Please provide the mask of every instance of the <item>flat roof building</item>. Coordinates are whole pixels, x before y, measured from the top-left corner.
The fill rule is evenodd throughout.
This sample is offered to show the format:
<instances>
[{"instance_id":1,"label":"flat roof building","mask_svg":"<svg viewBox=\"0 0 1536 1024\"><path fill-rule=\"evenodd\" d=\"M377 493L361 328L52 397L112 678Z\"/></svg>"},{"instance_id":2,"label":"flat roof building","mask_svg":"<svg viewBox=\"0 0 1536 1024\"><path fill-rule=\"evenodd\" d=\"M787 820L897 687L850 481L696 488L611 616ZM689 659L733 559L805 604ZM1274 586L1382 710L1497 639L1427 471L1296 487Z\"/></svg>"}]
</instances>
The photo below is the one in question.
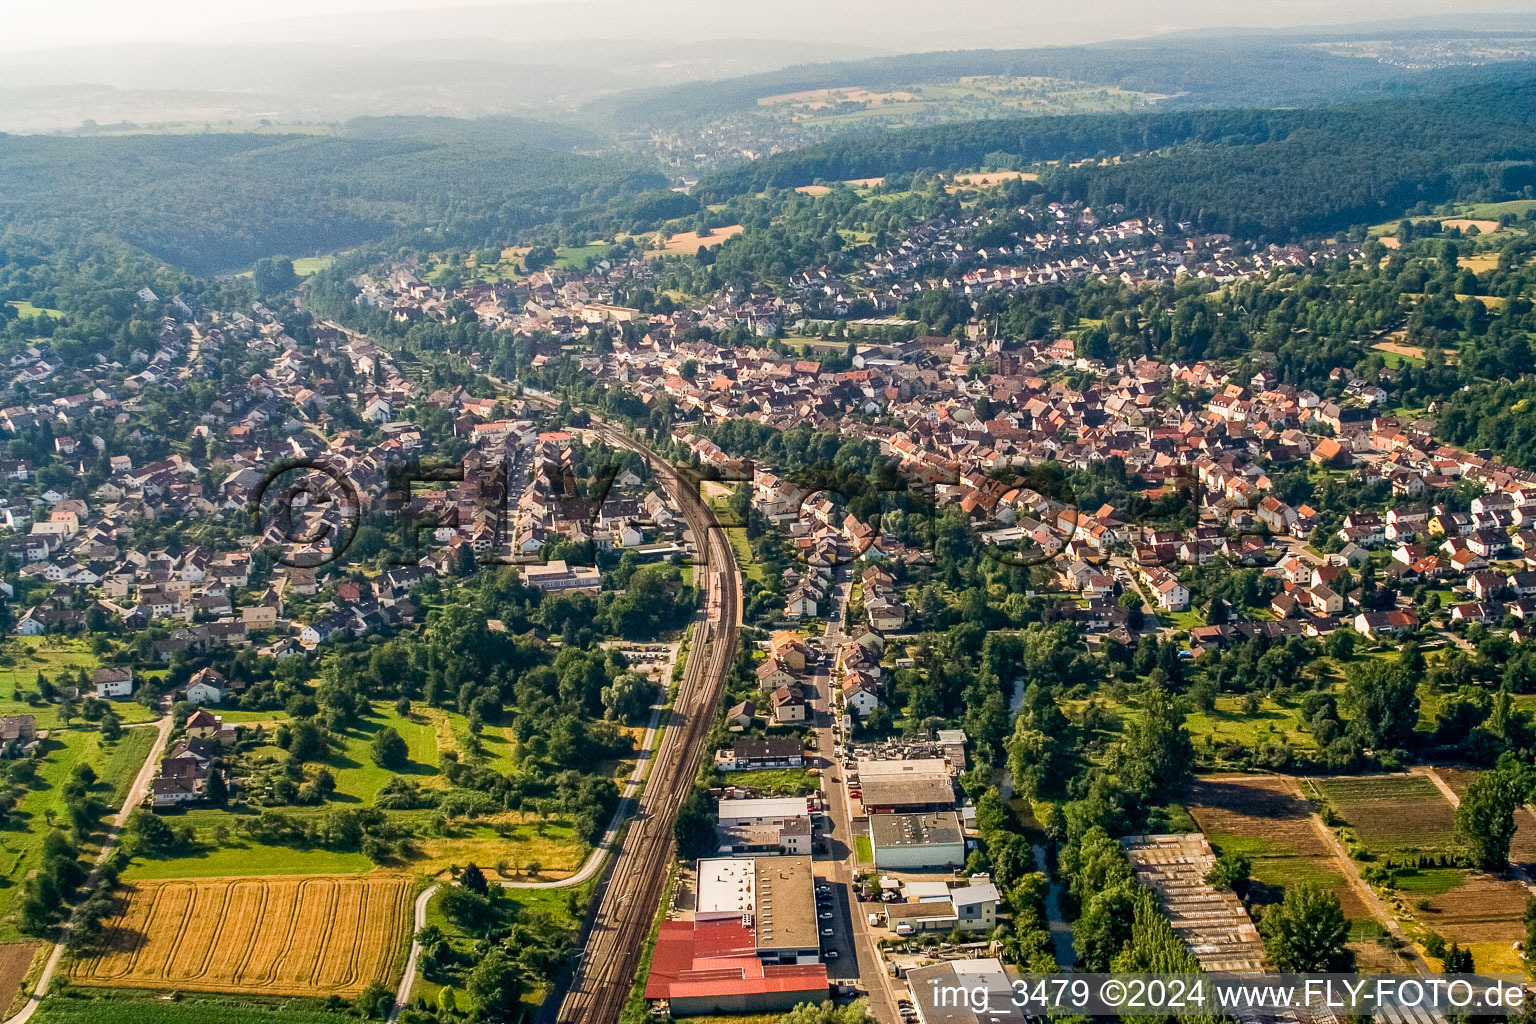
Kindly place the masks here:
<instances>
[{"instance_id":1,"label":"flat roof building","mask_svg":"<svg viewBox=\"0 0 1536 1024\"><path fill-rule=\"evenodd\" d=\"M754 953L765 962L788 963L815 963L821 960L812 864L809 856L784 856L743 859L718 859L700 860L698 870L696 922L739 920L752 931Z\"/></svg>"},{"instance_id":2,"label":"flat roof building","mask_svg":"<svg viewBox=\"0 0 1536 1024\"><path fill-rule=\"evenodd\" d=\"M909 760L859 760L858 765L859 783L862 792L861 803L869 813L939 811L953 808L955 801L954 782L948 766L941 757Z\"/></svg>"},{"instance_id":3,"label":"flat roof building","mask_svg":"<svg viewBox=\"0 0 1536 1024\"><path fill-rule=\"evenodd\" d=\"M724 800L719 802L718 821L719 852L723 855L767 855L810 856L813 831L807 798L803 797Z\"/></svg>"},{"instance_id":4,"label":"flat roof building","mask_svg":"<svg viewBox=\"0 0 1536 1024\"><path fill-rule=\"evenodd\" d=\"M979 959L950 961L936 965L909 969L906 978L920 1024L988 1024L1000 1018L1021 1019L1012 1002L1011 978L998 958ZM986 992L988 997L972 1000L972 993ZM1006 1008L1007 1014L999 1013L997 1008Z\"/></svg>"},{"instance_id":5,"label":"flat roof building","mask_svg":"<svg viewBox=\"0 0 1536 1024\"><path fill-rule=\"evenodd\" d=\"M915 814L896 813L874 814L869 815L870 836L876 866L883 869L917 871L957 867L964 864L966 853L965 841L958 814L952 811Z\"/></svg>"}]
</instances>

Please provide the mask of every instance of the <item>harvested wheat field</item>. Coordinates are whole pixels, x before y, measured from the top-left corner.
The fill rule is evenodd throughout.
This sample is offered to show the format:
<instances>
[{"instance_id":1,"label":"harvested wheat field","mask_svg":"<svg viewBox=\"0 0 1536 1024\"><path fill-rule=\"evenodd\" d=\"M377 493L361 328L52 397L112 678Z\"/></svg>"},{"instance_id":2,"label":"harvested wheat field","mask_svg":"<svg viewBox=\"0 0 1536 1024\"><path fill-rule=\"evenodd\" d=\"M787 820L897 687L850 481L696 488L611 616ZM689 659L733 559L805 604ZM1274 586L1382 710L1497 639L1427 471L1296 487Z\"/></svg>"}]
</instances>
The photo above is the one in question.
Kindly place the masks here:
<instances>
[{"instance_id":1,"label":"harvested wheat field","mask_svg":"<svg viewBox=\"0 0 1536 1024\"><path fill-rule=\"evenodd\" d=\"M1310 805L1298 796L1290 779L1268 776L1198 778L1193 785L1188 809L1213 845L1224 853L1239 853L1250 857L1254 880L1280 890L1292 884L1314 883L1333 891L1339 897L1345 917L1352 920L1372 919L1372 914L1345 877L1335 855L1312 823Z\"/></svg>"},{"instance_id":2,"label":"harvested wheat field","mask_svg":"<svg viewBox=\"0 0 1536 1024\"><path fill-rule=\"evenodd\" d=\"M1405 774L1330 778L1318 780L1315 784L1334 810L1350 826L1360 844L1375 855L1452 853L1457 848L1453 836L1454 810L1435 785L1425 777Z\"/></svg>"},{"instance_id":3,"label":"harvested wheat field","mask_svg":"<svg viewBox=\"0 0 1536 1024\"><path fill-rule=\"evenodd\" d=\"M297 996L354 995L375 980L392 986L403 969L411 917L412 880L409 876L379 873L370 875L208 879L138 883L126 887L116 915L106 920L102 952L76 960L68 970L74 984L215 991L238 991Z\"/></svg>"},{"instance_id":4,"label":"harvested wheat field","mask_svg":"<svg viewBox=\"0 0 1536 1024\"><path fill-rule=\"evenodd\" d=\"M1443 229L1459 229L1464 232L1469 228L1476 227L1479 233L1487 233L1495 231L1500 227L1497 220L1490 220L1463 218L1444 219L1440 222Z\"/></svg>"},{"instance_id":5,"label":"harvested wheat field","mask_svg":"<svg viewBox=\"0 0 1536 1024\"><path fill-rule=\"evenodd\" d=\"M664 241L664 251L670 253L695 253L699 247L713 248L742 232L743 226L739 224L718 227L703 237L692 231L671 235Z\"/></svg>"}]
</instances>

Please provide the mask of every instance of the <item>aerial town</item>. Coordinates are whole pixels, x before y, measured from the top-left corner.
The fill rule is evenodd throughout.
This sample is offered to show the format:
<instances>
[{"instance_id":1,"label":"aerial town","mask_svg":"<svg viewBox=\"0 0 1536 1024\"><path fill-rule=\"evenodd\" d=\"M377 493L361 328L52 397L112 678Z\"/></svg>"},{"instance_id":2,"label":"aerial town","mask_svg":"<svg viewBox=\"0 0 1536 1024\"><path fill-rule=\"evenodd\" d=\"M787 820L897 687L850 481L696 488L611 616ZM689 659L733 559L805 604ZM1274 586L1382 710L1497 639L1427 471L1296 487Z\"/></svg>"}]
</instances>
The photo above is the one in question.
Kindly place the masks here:
<instances>
[{"instance_id":1,"label":"aerial town","mask_svg":"<svg viewBox=\"0 0 1536 1024\"><path fill-rule=\"evenodd\" d=\"M415 40L442 57L400 68L368 34L321 75L311 50L214 48L235 83L255 52L284 92L241 92L191 59L159 61L185 89L146 89L104 60L102 93L33 82L1 120L69 117L70 131L0 133L0 991L1 1024L646 1024L1025 1024L1131 1013L1072 995L1128 979L1475 978L1525 992L1536 933L1536 268L1536 31L1393 22L1297 40L1272 30L999 50L1023 28L982 11L960 46L908 38L888 55L768 46L552 44L541 4L509 28L492 1L467 35ZM1146 1006L1148 1015L1257 1024L1449 1024L1457 1008L1281 999L1257 1005ZM503 72L502 33L532 33L547 64ZM19 49L22 82L47 52L69 76L97 70L68 49ZM459 24L437 9L402 13L398 30ZM634 13L576 0L621 36ZM180 39L160 0L147 0L145 26Z\"/></svg>"}]
</instances>

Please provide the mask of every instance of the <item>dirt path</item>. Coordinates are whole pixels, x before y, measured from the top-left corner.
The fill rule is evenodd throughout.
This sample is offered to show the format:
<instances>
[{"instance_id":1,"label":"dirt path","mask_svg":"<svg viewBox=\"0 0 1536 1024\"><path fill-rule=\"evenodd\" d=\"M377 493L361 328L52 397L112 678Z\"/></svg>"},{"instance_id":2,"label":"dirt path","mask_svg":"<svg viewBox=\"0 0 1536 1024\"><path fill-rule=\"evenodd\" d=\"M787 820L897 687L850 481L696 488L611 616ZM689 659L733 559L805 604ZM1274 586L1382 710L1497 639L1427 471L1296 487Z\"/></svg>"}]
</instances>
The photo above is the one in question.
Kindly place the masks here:
<instances>
[{"instance_id":1,"label":"dirt path","mask_svg":"<svg viewBox=\"0 0 1536 1024\"><path fill-rule=\"evenodd\" d=\"M1410 773L1423 776L1433 783L1453 808L1459 808L1461 798L1432 765L1419 765L1409 769ZM1511 862L1509 866L1509 873L1517 881L1524 885L1531 894L1536 895L1536 881L1524 866Z\"/></svg>"},{"instance_id":2,"label":"dirt path","mask_svg":"<svg viewBox=\"0 0 1536 1024\"><path fill-rule=\"evenodd\" d=\"M130 815L146 799L173 726L172 717L167 712L156 722L127 728L156 728L157 735L144 763L125 797L121 807L108 826L99 854L81 888L82 894L95 888L100 868L115 847ZM69 935L67 922L62 928L41 974L25 1006L3 1024L25 1024L37 1010L61 961Z\"/></svg>"},{"instance_id":3,"label":"dirt path","mask_svg":"<svg viewBox=\"0 0 1536 1024\"><path fill-rule=\"evenodd\" d=\"M1331 851L1343 876L1378 921L1399 944L1400 955L1411 962L1417 972L1423 974L1433 973L1415 944L1408 938L1401 925L1377 894L1363 878L1355 861L1350 857L1335 833L1314 810L1309 814L1314 830ZM1310 807L1311 801L1295 777L1285 776L1295 795Z\"/></svg>"}]
</instances>

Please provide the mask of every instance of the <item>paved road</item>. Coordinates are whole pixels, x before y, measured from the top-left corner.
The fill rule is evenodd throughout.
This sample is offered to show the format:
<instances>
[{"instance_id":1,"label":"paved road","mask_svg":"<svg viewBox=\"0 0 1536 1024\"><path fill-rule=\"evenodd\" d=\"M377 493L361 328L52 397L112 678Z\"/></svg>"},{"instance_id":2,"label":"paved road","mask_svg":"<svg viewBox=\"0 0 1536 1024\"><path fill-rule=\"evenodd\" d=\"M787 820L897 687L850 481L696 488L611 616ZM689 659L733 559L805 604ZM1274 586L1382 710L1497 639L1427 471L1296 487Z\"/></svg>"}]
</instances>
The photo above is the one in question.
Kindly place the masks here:
<instances>
[{"instance_id":1,"label":"paved road","mask_svg":"<svg viewBox=\"0 0 1536 1024\"><path fill-rule=\"evenodd\" d=\"M663 709L658 706L653 712L642 738L635 768L627 781L619 803L602 838L578 871L568 877L552 880L502 880L499 884L508 889L556 889L578 885L596 875L611 850L630 811L635 791L648 772L652 759L652 747ZM416 900L412 939L405 972L398 986L394 1006L388 1019L394 1022L409 1001L422 948L414 936L425 927L428 903L444 883L436 883L424 890ZM670 659L662 675L664 681L670 679Z\"/></svg>"},{"instance_id":2,"label":"paved road","mask_svg":"<svg viewBox=\"0 0 1536 1024\"><path fill-rule=\"evenodd\" d=\"M146 798L174 722L169 714L164 714L157 722L133 726L127 728L156 728L157 735L145 762L132 784L119 810L108 827L99 855L82 887L83 892L93 889L97 882L100 867L115 847L130 815ZM33 1015L44 997L61 960L69 937L67 922L63 927L32 993L24 1007L3 1024L25 1024Z\"/></svg>"},{"instance_id":3,"label":"paved road","mask_svg":"<svg viewBox=\"0 0 1536 1024\"><path fill-rule=\"evenodd\" d=\"M855 835L841 761L834 755L833 698L830 675L832 658L839 642L844 638L842 617L850 588L848 567L841 567L833 591L833 617L824 636L817 641L822 650L820 661L808 680L809 698L823 770L822 782L830 826L826 834L827 853L819 854L814 866L818 872L846 895L846 914L838 912L832 924L835 933L833 947L839 951L839 959L828 962L829 978L848 981L855 973L868 995L870 1014L880 1022L899 1020L895 1002L898 998L867 921L867 905L857 901L853 884L858 871ZM841 959L853 953L851 965Z\"/></svg>"}]
</instances>

